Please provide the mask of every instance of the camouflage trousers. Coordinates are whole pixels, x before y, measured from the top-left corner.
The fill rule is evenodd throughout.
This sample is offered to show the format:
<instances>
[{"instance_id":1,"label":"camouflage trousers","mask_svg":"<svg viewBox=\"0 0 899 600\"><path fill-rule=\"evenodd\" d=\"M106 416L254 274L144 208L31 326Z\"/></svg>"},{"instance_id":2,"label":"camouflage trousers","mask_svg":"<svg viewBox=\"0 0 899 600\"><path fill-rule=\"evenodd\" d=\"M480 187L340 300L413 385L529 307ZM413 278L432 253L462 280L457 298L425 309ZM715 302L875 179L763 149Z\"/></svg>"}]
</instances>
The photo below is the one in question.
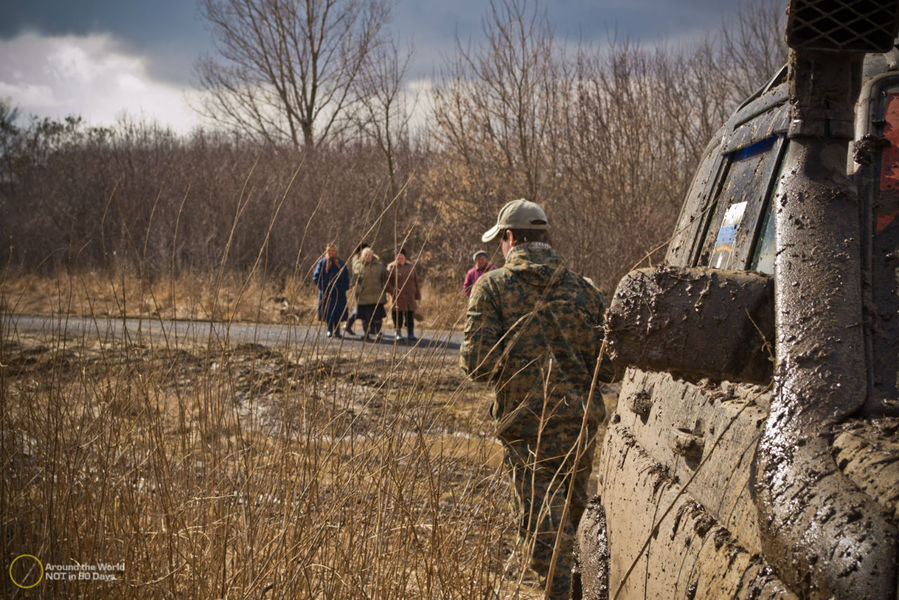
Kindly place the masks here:
<instances>
[{"instance_id":1,"label":"camouflage trousers","mask_svg":"<svg viewBox=\"0 0 899 600\"><path fill-rule=\"evenodd\" d=\"M566 600L571 596L575 535L577 526L587 504L587 485L592 469L592 460L595 447L595 427L591 431L581 451L582 455L573 478L572 473L577 447L577 431L559 432L544 431L540 437L540 446L536 439L502 440L504 451L504 465L511 480L515 518L519 531L519 540L530 554L529 566L538 574L545 586L549 573L554 550L558 537L558 548L554 574L546 598ZM570 503L566 512L565 506L569 493L572 486Z\"/></svg>"}]
</instances>

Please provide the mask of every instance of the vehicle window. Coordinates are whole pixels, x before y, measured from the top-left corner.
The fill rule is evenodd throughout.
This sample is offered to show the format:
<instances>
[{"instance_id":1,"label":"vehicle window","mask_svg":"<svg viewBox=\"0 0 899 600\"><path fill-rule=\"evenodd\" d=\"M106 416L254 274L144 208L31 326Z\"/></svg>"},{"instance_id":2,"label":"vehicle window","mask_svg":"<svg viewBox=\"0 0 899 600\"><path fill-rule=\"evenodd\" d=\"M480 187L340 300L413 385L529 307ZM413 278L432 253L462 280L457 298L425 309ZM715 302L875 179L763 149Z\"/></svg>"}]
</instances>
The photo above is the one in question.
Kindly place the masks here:
<instances>
[{"instance_id":1,"label":"vehicle window","mask_svg":"<svg viewBox=\"0 0 899 600\"><path fill-rule=\"evenodd\" d=\"M895 399L899 388L899 373L896 368L899 363L899 291L899 88L895 87L887 90L884 96L882 136L887 144L881 151L878 167L877 188L874 194L871 213L872 221L870 228L872 234L871 253L871 290L875 306L872 317L873 365L874 386L880 397Z\"/></svg>"},{"instance_id":2,"label":"vehicle window","mask_svg":"<svg viewBox=\"0 0 899 600\"><path fill-rule=\"evenodd\" d=\"M761 234L758 240L756 249L749 269L770 275L774 275L775 244L774 233L775 235L774 218L772 207L774 203L769 201L766 208L761 228Z\"/></svg>"},{"instance_id":3,"label":"vehicle window","mask_svg":"<svg viewBox=\"0 0 899 600\"><path fill-rule=\"evenodd\" d=\"M764 214L750 264L749 269L770 275L774 275L775 249L775 220L772 208L775 204L776 189L772 188L765 201L765 207ZM783 168L782 162L773 181L780 181Z\"/></svg>"},{"instance_id":4,"label":"vehicle window","mask_svg":"<svg viewBox=\"0 0 899 600\"><path fill-rule=\"evenodd\" d=\"M755 230L762 213L763 205L769 190L772 171L775 165L781 144L779 138L771 137L731 153L726 174L718 194L716 211L707 233L699 263L722 269L743 269L750 253Z\"/></svg>"}]
</instances>

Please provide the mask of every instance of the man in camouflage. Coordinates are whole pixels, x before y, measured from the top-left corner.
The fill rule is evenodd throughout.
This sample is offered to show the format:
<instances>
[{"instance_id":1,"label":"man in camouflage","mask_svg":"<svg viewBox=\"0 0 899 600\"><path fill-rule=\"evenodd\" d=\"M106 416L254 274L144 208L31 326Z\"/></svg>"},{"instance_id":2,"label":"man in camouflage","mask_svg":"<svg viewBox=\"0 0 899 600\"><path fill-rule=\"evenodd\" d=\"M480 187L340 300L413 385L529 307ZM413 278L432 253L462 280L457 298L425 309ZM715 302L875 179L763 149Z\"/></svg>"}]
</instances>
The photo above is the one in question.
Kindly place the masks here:
<instances>
[{"instance_id":1,"label":"man in camouflage","mask_svg":"<svg viewBox=\"0 0 899 600\"><path fill-rule=\"evenodd\" d=\"M483 275L474 286L469 301L460 365L473 380L490 381L497 395L491 410L504 451L504 465L510 477L520 539L532 548L530 564L545 583L548 599L571 597L574 536L577 524L584 510L597 428L605 414L600 394L589 400L602 340L603 301L600 293L587 280L567 269L549 244L547 217L541 208L532 202L517 199L501 208L496 225L481 236L484 243L500 237L506 265ZM610 374L605 364L600 376L608 378ZM556 548L555 567L551 568Z\"/></svg>"}]
</instances>

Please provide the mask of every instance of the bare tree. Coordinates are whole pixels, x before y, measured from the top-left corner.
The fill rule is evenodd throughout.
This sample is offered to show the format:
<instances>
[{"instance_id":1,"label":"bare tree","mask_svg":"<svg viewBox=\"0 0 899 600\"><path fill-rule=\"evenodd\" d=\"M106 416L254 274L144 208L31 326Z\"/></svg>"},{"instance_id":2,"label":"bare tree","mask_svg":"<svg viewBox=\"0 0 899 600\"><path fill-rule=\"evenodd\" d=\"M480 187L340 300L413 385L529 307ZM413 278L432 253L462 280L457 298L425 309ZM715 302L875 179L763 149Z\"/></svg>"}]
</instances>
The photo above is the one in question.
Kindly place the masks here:
<instances>
[{"instance_id":1,"label":"bare tree","mask_svg":"<svg viewBox=\"0 0 899 600\"><path fill-rule=\"evenodd\" d=\"M667 88L681 87L677 64L666 49L648 50L629 42L613 41L603 49L580 48L574 69L575 77L571 92L562 102L553 153L558 159L559 180L554 224L565 231L564 242L571 251L565 254L578 268L590 274L601 288L610 292L619 278L645 255L660 244L669 232L683 193L690 165L685 165L687 154L675 130L675 122L689 121L694 103L673 105L664 101Z\"/></svg>"},{"instance_id":2,"label":"bare tree","mask_svg":"<svg viewBox=\"0 0 899 600\"><path fill-rule=\"evenodd\" d=\"M404 82L408 64L413 52L411 47L402 53L392 40L375 49L366 68L360 73L359 84L361 109L358 114L358 125L363 134L373 141L385 157L391 197L395 199L399 192L399 186L396 178L397 166L397 145L408 136L408 127L411 114L410 100L404 90Z\"/></svg>"},{"instance_id":3,"label":"bare tree","mask_svg":"<svg viewBox=\"0 0 899 600\"><path fill-rule=\"evenodd\" d=\"M18 107L13 106L9 100L7 99L0 98L0 132L5 133L14 133L17 129L15 123L18 119L20 115Z\"/></svg>"},{"instance_id":4,"label":"bare tree","mask_svg":"<svg viewBox=\"0 0 899 600\"><path fill-rule=\"evenodd\" d=\"M200 86L208 92L202 108L205 115L271 143L287 141L295 147L311 148L348 122L347 116L356 106L356 84L361 70L382 38L382 30L390 14L390 0L202 0L201 5L205 17L210 23L219 58L204 57L196 64Z\"/></svg>"},{"instance_id":5,"label":"bare tree","mask_svg":"<svg viewBox=\"0 0 899 600\"><path fill-rule=\"evenodd\" d=\"M459 59L451 68L436 95L436 117L442 140L469 161L492 156L501 160L515 192L540 201L546 174L545 140L557 94L566 85L560 80L553 36L544 13L540 12L536 0L491 0L488 18L484 26L487 45L475 53L458 45Z\"/></svg>"},{"instance_id":6,"label":"bare tree","mask_svg":"<svg viewBox=\"0 0 899 600\"><path fill-rule=\"evenodd\" d=\"M377 228L377 243L383 247L396 247L402 244L402 239L407 232L406 224L401 224L401 217L406 215L405 197L398 173L401 145L408 147L409 121L411 116L410 99L404 88L406 70L413 51L411 47L401 52L394 41L391 40L374 50L368 63L359 78L360 101L361 108L357 114L357 124L363 138L372 141L385 160L387 181L383 206L386 227Z\"/></svg>"},{"instance_id":7,"label":"bare tree","mask_svg":"<svg viewBox=\"0 0 899 600\"><path fill-rule=\"evenodd\" d=\"M16 123L20 115L18 107L13 106L9 100L0 98L0 185L11 176L11 166L14 159L15 148L18 142L19 134L19 128Z\"/></svg>"},{"instance_id":8,"label":"bare tree","mask_svg":"<svg viewBox=\"0 0 899 600\"><path fill-rule=\"evenodd\" d=\"M736 18L722 25L719 57L715 75L731 92L733 102L742 101L770 79L787 60L787 47L784 35L786 14L785 3L781 0L741 0Z\"/></svg>"}]
</instances>

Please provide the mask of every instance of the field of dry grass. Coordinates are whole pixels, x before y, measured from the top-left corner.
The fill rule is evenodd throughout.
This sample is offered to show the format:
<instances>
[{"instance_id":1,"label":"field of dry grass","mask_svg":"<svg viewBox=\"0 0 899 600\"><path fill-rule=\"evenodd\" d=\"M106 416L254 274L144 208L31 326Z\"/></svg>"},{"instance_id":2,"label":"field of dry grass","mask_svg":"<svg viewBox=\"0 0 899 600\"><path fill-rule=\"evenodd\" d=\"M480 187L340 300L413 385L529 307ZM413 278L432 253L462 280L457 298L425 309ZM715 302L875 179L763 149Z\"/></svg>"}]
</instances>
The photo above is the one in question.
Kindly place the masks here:
<instances>
[{"instance_id":1,"label":"field of dry grass","mask_svg":"<svg viewBox=\"0 0 899 600\"><path fill-rule=\"evenodd\" d=\"M433 351L370 353L365 347L305 344L273 349L251 344L223 346L213 340L190 344L149 338L138 344L124 340L22 336L0 321L0 449L3 463L0 509L3 557L34 555L45 565L120 565L113 581L53 580L46 573L38 586L26 591L0 577L2 597L279 598L542 598L509 517L509 490L500 470L501 455L487 411L492 392L463 378L455 355ZM139 303L140 280L99 283L81 277L46 281L21 279L0 289L5 312L52 312L130 314L129 296ZM191 285L172 283L174 303L149 285L144 300L160 317L183 306L207 317L217 313L190 302ZM35 561L19 560L11 574L23 584L38 580ZM247 285L245 297L265 298L270 291ZM51 298L54 284L59 305L41 304L37 297ZM198 289L197 298L215 297Z\"/></svg>"},{"instance_id":2,"label":"field of dry grass","mask_svg":"<svg viewBox=\"0 0 899 600\"><path fill-rule=\"evenodd\" d=\"M80 271L41 275L26 273L5 273L0 278L5 312L34 315L116 316L265 323L315 323L317 292L309 277L249 277L236 273L225 273L218 276L189 274L148 278L132 271L113 273L90 271ZM460 290L444 288L426 281L423 285L422 312L425 316L424 327L440 330L459 329L464 313L466 300Z\"/></svg>"}]
</instances>

